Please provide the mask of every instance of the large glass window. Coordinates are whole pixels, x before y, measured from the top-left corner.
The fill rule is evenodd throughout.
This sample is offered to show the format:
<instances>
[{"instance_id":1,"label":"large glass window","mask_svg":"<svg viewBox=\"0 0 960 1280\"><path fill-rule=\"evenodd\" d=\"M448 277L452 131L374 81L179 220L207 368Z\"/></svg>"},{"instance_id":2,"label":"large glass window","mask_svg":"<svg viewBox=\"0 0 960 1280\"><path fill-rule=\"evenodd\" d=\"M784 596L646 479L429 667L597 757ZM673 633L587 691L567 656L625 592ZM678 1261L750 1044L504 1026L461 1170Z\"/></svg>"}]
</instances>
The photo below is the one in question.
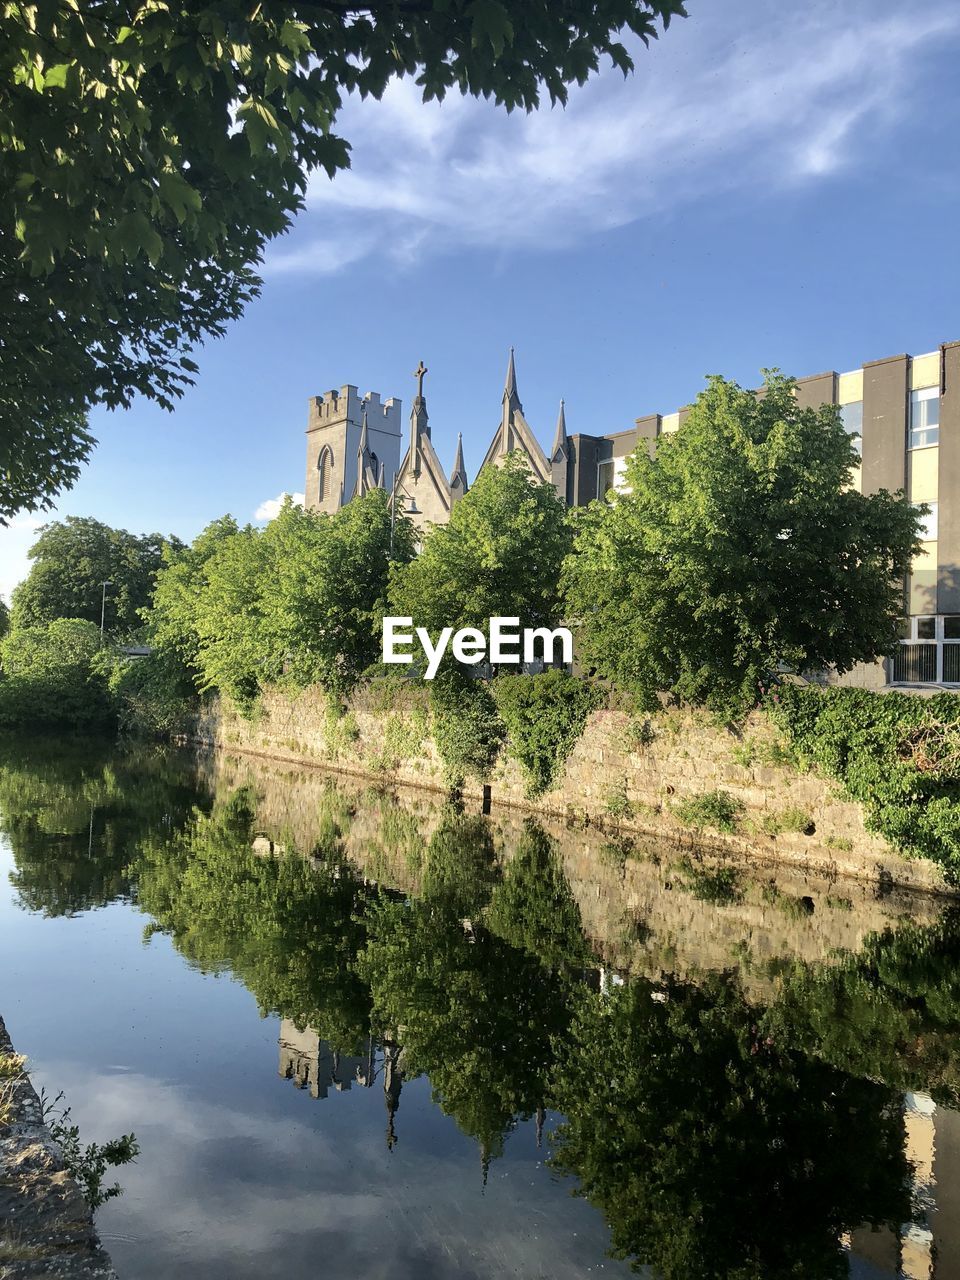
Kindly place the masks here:
<instances>
[{"instance_id":1,"label":"large glass window","mask_svg":"<svg viewBox=\"0 0 960 1280\"><path fill-rule=\"evenodd\" d=\"M858 454L862 455L863 402L857 401L840 406L840 415L844 426Z\"/></svg>"},{"instance_id":2,"label":"large glass window","mask_svg":"<svg viewBox=\"0 0 960 1280\"><path fill-rule=\"evenodd\" d=\"M939 388L931 387L911 392L909 435L909 448L913 449L926 447L939 444L939 417L940 403Z\"/></svg>"},{"instance_id":3,"label":"large glass window","mask_svg":"<svg viewBox=\"0 0 960 1280\"><path fill-rule=\"evenodd\" d=\"M597 495L602 499L610 489L614 487L615 476L614 473L614 463L613 459L609 459L598 464Z\"/></svg>"}]
</instances>

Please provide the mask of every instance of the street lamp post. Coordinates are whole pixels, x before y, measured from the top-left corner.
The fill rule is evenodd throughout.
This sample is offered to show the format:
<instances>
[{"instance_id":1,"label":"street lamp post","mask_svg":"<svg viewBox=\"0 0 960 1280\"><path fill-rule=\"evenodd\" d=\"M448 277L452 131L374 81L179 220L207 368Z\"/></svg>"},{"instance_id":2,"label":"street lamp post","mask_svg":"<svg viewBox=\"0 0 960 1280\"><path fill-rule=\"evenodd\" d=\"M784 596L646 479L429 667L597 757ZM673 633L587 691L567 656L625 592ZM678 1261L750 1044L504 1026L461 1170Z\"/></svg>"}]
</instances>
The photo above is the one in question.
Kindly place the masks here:
<instances>
[{"instance_id":1,"label":"street lamp post","mask_svg":"<svg viewBox=\"0 0 960 1280\"><path fill-rule=\"evenodd\" d=\"M100 628L100 639L102 644L104 638L105 618L105 607L106 591L108 587L113 585L109 579L102 583L101 621Z\"/></svg>"}]
</instances>

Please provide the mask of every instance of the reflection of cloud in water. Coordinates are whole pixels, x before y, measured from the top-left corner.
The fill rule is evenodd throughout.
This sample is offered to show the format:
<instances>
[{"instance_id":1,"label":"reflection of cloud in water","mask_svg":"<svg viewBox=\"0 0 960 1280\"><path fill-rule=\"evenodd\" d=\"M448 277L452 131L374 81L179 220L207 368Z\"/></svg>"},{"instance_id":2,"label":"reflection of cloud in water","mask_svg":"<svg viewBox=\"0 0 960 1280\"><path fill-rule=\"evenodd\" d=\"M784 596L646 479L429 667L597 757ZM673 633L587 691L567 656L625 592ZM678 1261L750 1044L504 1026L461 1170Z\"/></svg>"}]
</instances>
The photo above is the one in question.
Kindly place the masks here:
<instances>
[{"instance_id":1,"label":"reflection of cloud in water","mask_svg":"<svg viewBox=\"0 0 960 1280\"><path fill-rule=\"evenodd\" d=\"M412 1081L403 1092L409 1119L397 1149L388 1153L383 1138L383 1100L380 1090L355 1090L337 1097L335 1106L318 1105L277 1080L278 1094L250 1098L251 1110L207 1100L142 1074L108 1075L64 1062L45 1063L45 1074L68 1082L76 1119L84 1136L136 1131L142 1150L138 1162L119 1171L125 1195L101 1209L97 1219L119 1272L146 1280L174 1275L183 1265L211 1280L308 1276L319 1267L325 1276L405 1277L579 1277L602 1260L606 1273L628 1275L628 1268L602 1258L608 1237L595 1212L557 1187L536 1162L533 1128L517 1134L482 1194L479 1162L463 1158L470 1145L431 1105L426 1081ZM288 1113L271 1115L267 1109L284 1098Z\"/></svg>"}]
</instances>

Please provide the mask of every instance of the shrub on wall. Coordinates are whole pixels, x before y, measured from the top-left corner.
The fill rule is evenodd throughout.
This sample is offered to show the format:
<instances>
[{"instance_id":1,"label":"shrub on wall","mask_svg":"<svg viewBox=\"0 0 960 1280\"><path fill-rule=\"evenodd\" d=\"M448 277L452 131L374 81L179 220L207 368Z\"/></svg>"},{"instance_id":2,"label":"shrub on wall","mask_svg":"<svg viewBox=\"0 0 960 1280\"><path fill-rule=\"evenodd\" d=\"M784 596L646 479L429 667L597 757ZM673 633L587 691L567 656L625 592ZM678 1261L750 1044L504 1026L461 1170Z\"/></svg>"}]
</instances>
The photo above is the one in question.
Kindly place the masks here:
<instances>
[{"instance_id":1,"label":"shrub on wall","mask_svg":"<svg viewBox=\"0 0 960 1280\"><path fill-rule=\"evenodd\" d=\"M463 677L449 670L432 682L430 693L434 741L443 762L448 782L459 787L469 775L482 782L488 778L498 756L505 734L504 727L489 689L482 681Z\"/></svg>"},{"instance_id":2,"label":"shrub on wall","mask_svg":"<svg viewBox=\"0 0 960 1280\"><path fill-rule=\"evenodd\" d=\"M588 714L604 700L599 688L558 669L552 669L538 675L501 675L493 683L493 696L507 732L509 753L520 763L527 780L528 794L533 798L549 790L557 778L567 758L583 731Z\"/></svg>"},{"instance_id":3,"label":"shrub on wall","mask_svg":"<svg viewBox=\"0 0 960 1280\"><path fill-rule=\"evenodd\" d=\"M942 864L951 879L960 880L960 695L941 694L926 698L895 693L877 694L847 687L822 689L784 684L767 701L768 712L787 736L802 766L816 768L841 783L848 794L864 806L866 825L908 855L927 857Z\"/></svg>"}]
</instances>

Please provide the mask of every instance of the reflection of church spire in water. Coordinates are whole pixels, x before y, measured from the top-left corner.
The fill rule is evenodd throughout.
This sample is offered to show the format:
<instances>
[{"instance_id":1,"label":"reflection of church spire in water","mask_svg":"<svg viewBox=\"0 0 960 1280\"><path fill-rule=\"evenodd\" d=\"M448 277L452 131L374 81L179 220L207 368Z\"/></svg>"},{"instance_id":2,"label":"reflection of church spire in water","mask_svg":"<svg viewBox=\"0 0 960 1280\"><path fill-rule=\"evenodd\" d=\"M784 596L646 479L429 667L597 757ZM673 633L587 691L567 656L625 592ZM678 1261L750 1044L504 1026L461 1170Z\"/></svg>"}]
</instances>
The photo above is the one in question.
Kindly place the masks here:
<instances>
[{"instance_id":1,"label":"reflection of church spire in water","mask_svg":"<svg viewBox=\"0 0 960 1280\"><path fill-rule=\"evenodd\" d=\"M395 1115L398 1110L403 1081L403 1072L399 1062L403 1048L390 1041L385 1041L383 1071L385 1104L388 1118L387 1131L387 1149L392 1151L398 1140L395 1128Z\"/></svg>"},{"instance_id":2,"label":"reflection of church spire in water","mask_svg":"<svg viewBox=\"0 0 960 1280\"><path fill-rule=\"evenodd\" d=\"M536 1112L536 1145L539 1150L542 1146L543 1130L545 1118L545 1111L542 1103L538 1105Z\"/></svg>"}]
</instances>

